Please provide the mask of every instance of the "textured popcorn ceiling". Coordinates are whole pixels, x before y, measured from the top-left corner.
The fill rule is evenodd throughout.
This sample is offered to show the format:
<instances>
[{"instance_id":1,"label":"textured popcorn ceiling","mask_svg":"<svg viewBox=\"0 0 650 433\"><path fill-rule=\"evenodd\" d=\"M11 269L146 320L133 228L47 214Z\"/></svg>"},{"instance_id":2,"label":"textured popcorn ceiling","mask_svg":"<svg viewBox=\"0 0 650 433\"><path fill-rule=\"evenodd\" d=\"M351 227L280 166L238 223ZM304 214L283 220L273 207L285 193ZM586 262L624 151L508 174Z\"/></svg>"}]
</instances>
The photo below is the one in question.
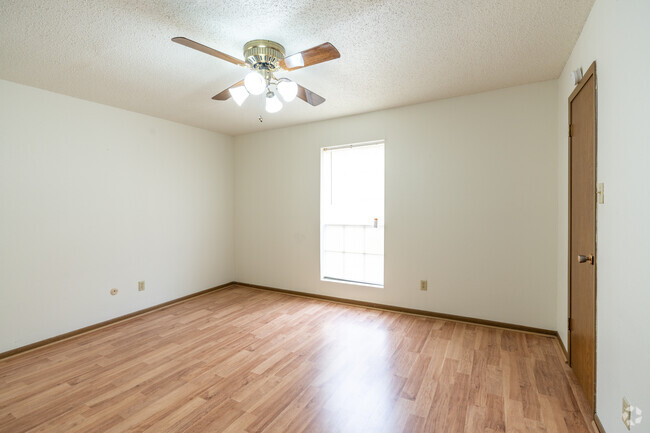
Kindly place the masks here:
<instances>
[{"instance_id":1,"label":"textured popcorn ceiling","mask_svg":"<svg viewBox=\"0 0 650 433\"><path fill-rule=\"evenodd\" d=\"M321 0L272 1L266 0L218 1L214 0L0 0L0 78L232 135L394 107L557 78L561 72L591 8L594 0ZM243 43L258 38L274 40L284 45L288 55L327 41L339 48L341 59L284 74L328 100L316 108L296 99L277 114L264 114L264 124L257 121L261 97L249 97L241 108L232 101L212 101L211 97L244 77L244 69L169 41L173 36L184 36L242 59Z\"/></svg>"}]
</instances>

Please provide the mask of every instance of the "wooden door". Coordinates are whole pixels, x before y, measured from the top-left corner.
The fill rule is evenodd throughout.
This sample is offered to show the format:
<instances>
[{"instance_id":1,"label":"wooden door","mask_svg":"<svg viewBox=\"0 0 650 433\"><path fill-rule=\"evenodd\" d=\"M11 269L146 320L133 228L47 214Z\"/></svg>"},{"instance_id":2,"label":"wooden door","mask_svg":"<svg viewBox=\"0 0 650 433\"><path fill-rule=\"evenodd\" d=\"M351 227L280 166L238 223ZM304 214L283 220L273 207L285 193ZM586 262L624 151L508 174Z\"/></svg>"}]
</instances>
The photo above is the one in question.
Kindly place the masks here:
<instances>
[{"instance_id":1,"label":"wooden door","mask_svg":"<svg viewBox=\"0 0 650 433\"><path fill-rule=\"evenodd\" d=\"M569 162L569 207L570 211L569 258L569 351L570 363L593 411L595 407L596 327L596 144L596 79L594 62L569 98Z\"/></svg>"}]
</instances>

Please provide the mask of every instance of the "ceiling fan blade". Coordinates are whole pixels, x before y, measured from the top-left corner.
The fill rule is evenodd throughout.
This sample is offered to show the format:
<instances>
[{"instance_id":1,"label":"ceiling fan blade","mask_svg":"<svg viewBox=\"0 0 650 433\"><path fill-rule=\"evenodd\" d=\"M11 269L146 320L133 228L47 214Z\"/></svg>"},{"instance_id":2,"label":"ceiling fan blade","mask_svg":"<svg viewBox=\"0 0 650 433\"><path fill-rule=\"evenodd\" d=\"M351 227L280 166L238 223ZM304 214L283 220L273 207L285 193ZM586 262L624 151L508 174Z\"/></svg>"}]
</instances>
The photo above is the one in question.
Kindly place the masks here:
<instances>
[{"instance_id":1,"label":"ceiling fan blade","mask_svg":"<svg viewBox=\"0 0 650 433\"><path fill-rule=\"evenodd\" d=\"M190 48L194 49L221 59L242 67L247 67L247 64L243 61L219 51L183 37L173 37L172 41Z\"/></svg>"},{"instance_id":2,"label":"ceiling fan blade","mask_svg":"<svg viewBox=\"0 0 650 433\"><path fill-rule=\"evenodd\" d=\"M244 85L244 80L241 80L218 94L212 97L213 100L217 100L222 101L228 100L231 96L230 89Z\"/></svg>"},{"instance_id":3,"label":"ceiling fan blade","mask_svg":"<svg viewBox=\"0 0 650 433\"><path fill-rule=\"evenodd\" d=\"M325 98L305 88L298 84L298 90L297 97L308 103L313 106L317 106L324 102L325 102Z\"/></svg>"},{"instance_id":4,"label":"ceiling fan blade","mask_svg":"<svg viewBox=\"0 0 650 433\"><path fill-rule=\"evenodd\" d=\"M340 57L339 52L331 43L327 42L320 45L286 57L280 62L280 67L286 70L290 71L336 59Z\"/></svg>"}]
</instances>

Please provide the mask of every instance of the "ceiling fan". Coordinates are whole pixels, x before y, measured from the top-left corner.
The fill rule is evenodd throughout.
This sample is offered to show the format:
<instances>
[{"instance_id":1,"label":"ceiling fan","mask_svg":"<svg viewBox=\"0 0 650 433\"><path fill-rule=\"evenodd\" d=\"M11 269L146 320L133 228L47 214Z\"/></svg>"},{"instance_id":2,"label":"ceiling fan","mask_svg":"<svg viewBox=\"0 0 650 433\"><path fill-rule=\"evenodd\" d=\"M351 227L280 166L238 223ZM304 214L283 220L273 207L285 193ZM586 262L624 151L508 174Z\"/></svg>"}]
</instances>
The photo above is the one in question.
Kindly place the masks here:
<instances>
[{"instance_id":1,"label":"ceiling fan","mask_svg":"<svg viewBox=\"0 0 650 433\"><path fill-rule=\"evenodd\" d=\"M234 84L211 99L223 101L232 98L240 106L249 95L258 95L265 94L265 107L267 112L274 113L283 108L278 93L286 103L292 101L296 96L311 105L316 106L324 102L324 98L317 94L284 77L278 78L274 74L279 71L292 71L339 58L340 54L334 46L328 42L286 57L284 47L279 43L267 40L253 40L246 43L243 50L244 61L186 38L182 37L173 37L172 41L237 65L251 70L244 79Z\"/></svg>"}]
</instances>

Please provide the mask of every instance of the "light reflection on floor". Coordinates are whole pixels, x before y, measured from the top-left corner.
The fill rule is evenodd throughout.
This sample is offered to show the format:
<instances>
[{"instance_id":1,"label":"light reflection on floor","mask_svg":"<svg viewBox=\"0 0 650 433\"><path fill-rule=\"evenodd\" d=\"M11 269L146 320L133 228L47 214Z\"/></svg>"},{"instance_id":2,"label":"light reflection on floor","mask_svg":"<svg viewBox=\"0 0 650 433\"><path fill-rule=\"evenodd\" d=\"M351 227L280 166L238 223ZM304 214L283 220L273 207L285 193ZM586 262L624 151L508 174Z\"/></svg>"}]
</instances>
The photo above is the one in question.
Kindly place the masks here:
<instances>
[{"instance_id":1,"label":"light reflection on floor","mask_svg":"<svg viewBox=\"0 0 650 433\"><path fill-rule=\"evenodd\" d=\"M320 398L324 400L324 410L318 421L323 431L358 432L370 431L374 432L394 431L390 414L398 396L396 386L399 381L391 372L391 358L395 345L390 343L390 333L382 327L378 327L376 322L370 325L350 319L323 326L323 336L327 341L320 365L321 373L315 380L315 385L320 385L321 393Z\"/></svg>"}]
</instances>

